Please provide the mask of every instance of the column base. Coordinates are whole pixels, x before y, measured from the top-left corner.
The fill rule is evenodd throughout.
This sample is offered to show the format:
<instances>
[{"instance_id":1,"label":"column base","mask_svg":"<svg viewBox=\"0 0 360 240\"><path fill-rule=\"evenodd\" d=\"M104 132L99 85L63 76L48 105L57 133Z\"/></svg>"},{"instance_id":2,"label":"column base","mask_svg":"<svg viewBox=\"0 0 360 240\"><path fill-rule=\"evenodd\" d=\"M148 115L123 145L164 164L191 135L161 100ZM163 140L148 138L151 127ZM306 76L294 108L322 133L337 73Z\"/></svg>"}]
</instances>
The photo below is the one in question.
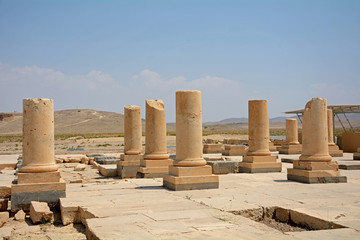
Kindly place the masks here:
<instances>
[{"instance_id":1,"label":"column base","mask_svg":"<svg viewBox=\"0 0 360 240\"><path fill-rule=\"evenodd\" d=\"M277 172L281 172L282 168L282 166L281 162L277 162L276 160L276 156L246 156L243 158L243 162L239 162L239 173L258 173Z\"/></svg>"},{"instance_id":2,"label":"column base","mask_svg":"<svg viewBox=\"0 0 360 240\"><path fill-rule=\"evenodd\" d=\"M66 197L66 184L64 180L60 177L60 173L57 171L55 172L33 173L18 173L18 183L12 185L11 190L11 211L15 212L19 210L29 211L30 207L30 202L33 201L47 202L50 208L56 208L59 204L59 199Z\"/></svg>"},{"instance_id":3,"label":"column base","mask_svg":"<svg viewBox=\"0 0 360 240\"><path fill-rule=\"evenodd\" d=\"M140 160L143 159L143 155L121 155L120 158L121 160L117 162L117 174L121 179L128 178L135 178L137 177L137 173L140 166Z\"/></svg>"},{"instance_id":4,"label":"column base","mask_svg":"<svg viewBox=\"0 0 360 240\"><path fill-rule=\"evenodd\" d=\"M360 160L360 152L355 152L353 155L353 160Z\"/></svg>"},{"instance_id":5,"label":"column base","mask_svg":"<svg viewBox=\"0 0 360 240\"><path fill-rule=\"evenodd\" d=\"M169 166L169 174L163 176L163 186L168 189L176 191L185 190L211 189L219 188L219 180L218 176L212 174L212 170L211 166L207 166L193 167L185 167Z\"/></svg>"},{"instance_id":6,"label":"column base","mask_svg":"<svg viewBox=\"0 0 360 240\"><path fill-rule=\"evenodd\" d=\"M222 155L229 156L245 156L248 150L245 146L233 145L225 145L225 149L222 151Z\"/></svg>"},{"instance_id":7,"label":"column base","mask_svg":"<svg viewBox=\"0 0 360 240\"><path fill-rule=\"evenodd\" d=\"M138 170L137 174L137 178L160 178L169 173L169 166L173 164L173 160L169 159L159 160L151 160L147 159L145 160L141 160L140 163L140 167Z\"/></svg>"},{"instance_id":8,"label":"column base","mask_svg":"<svg viewBox=\"0 0 360 240\"><path fill-rule=\"evenodd\" d=\"M342 157L343 155L343 151L339 149L340 148L336 145L333 145L329 146L329 155L333 157Z\"/></svg>"},{"instance_id":9,"label":"column base","mask_svg":"<svg viewBox=\"0 0 360 240\"><path fill-rule=\"evenodd\" d=\"M340 172L338 169L338 165L335 161L314 162L300 161L298 160L293 162L293 168L287 169L287 176L288 180L291 180L299 182L308 183L346 183L347 181L346 176L340 176Z\"/></svg>"},{"instance_id":10,"label":"column base","mask_svg":"<svg viewBox=\"0 0 360 240\"><path fill-rule=\"evenodd\" d=\"M222 145L220 144L204 144L203 148L203 152L204 154L217 153L221 153L222 151Z\"/></svg>"},{"instance_id":11,"label":"column base","mask_svg":"<svg viewBox=\"0 0 360 240\"><path fill-rule=\"evenodd\" d=\"M300 144L293 145L289 145L285 144L287 145L282 145L278 150L280 154L301 154L302 150L302 145Z\"/></svg>"},{"instance_id":12,"label":"column base","mask_svg":"<svg viewBox=\"0 0 360 240\"><path fill-rule=\"evenodd\" d=\"M269 151L274 152L276 152L277 151L277 147L275 146L273 142L269 142Z\"/></svg>"}]
</instances>

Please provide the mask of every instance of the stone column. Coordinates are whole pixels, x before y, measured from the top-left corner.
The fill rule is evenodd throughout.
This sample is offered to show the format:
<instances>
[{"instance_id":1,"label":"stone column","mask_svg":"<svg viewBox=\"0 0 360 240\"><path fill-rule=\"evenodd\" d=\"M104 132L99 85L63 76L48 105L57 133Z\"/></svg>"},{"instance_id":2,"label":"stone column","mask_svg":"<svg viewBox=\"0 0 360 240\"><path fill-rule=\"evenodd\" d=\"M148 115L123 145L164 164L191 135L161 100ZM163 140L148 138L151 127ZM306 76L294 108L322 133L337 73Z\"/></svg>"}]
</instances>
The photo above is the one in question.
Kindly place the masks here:
<instances>
[{"instance_id":1,"label":"stone column","mask_svg":"<svg viewBox=\"0 0 360 240\"><path fill-rule=\"evenodd\" d=\"M125 155L137 155L141 154L142 150L142 131L141 112L141 108L138 106L125 106L124 109L124 142L125 146L124 147L124 151Z\"/></svg>"},{"instance_id":2,"label":"stone column","mask_svg":"<svg viewBox=\"0 0 360 240\"><path fill-rule=\"evenodd\" d=\"M267 106L267 100L250 100L248 104L248 110L249 118L248 122L249 134L249 149L247 155L250 156L269 156L272 154L269 150L269 120Z\"/></svg>"},{"instance_id":3,"label":"stone column","mask_svg":"<svg viewBox=\"0 0 360 240\"><path fill-rule=\"evenodd\" d=\"M303 114L302 135L302 146L303 144L302 154L298 161L293 161L293 169L288 168L288 179L308 183L317 183L340 182L346 182L346 177L340 176L337 163L333 162L328 150L328 138L327 115L327 103L326 99L320 98L314 98L307 103Z\"/></svg>"},{"instance_id":4,"label":"stone column","mask_svg":"<svg viewBox=\"0 0 360 240\"><path fill-rule=\"evenodd\" d=\"M281 163L277 163L276 156L271 156L271 152L269 150L269 120L266 100L249 100L249 120L248 124L249 140L249 149L246 155L243 159L243 161L239 163L239 172L253 173L268 172L281 172Z\"/></svg>"},{"instance_id":5,"label":"stone column","mask_svg":"<svg viewBox=\"0 0 360 240\"><path fill-rule=\"evenodd\" d=\"M141 162L140 170L139 168L138 173L138 177L147 178L162 177L163 175L168 173L168 167L172 164L172 160L169 159L169 155L167 152L166 125L166 120L164 108L164 104L162 100L146 100L146 114L145 151L144 158Z\"/></svg>"},{"instance_id":6,"label":"stone column","mask_svg":"<svg viewBox=\"0 0 360 240\"><path fill-rule=\"evenodd\" d=\"M28 210L30 205L30 201L40 201L47 202L50 207L57 205L60 197L65 197L66 184L61 178L58 168L55 161L54 146L54 105L52 99L23 99L23 150L22 163L19 169L17 184L12 185L11 207L14 212L20 209Z\"/></svg>"},{"instance_id":7,"label":"stone column","mask_svg":"<svg viewBox=\"0 0 360 240\"><path fill-rule=\"evenodd\" d=\"M22 165L19 171L22 172L45 172L56 171L58 168L55 161L54 146L54 107L52 99L23 99L23 154Z\"/></svg>"},{"instance_id":8,"label":"stone column","mask_svg":"<svg viewBox=\"0 0 360 240\"><path fill-rule=\"evenodd\" d=\"M302 150L302 144L301 146L298 140L298 133L297 120L292 118L288 119L286 119L286 143L280 147L279 152L281 154L300 154Z\"/></svg>"},{"instance_id":9,"label":"stone column","mask_svg":"<svg viewBox=\"0 0 360 240\"><path fill-rule=\"evenodd\" d=\"M143 157L142 152L142 131L141 108L138 106L125 106L124 109L124 153L120 157L121 160L117 163L117 173L120 178L136 178L137 172L140 165L140 161Z\"/></svg>"},{"instance_id":10,"label":"stone column","mask_svg":"<svg viewBox=\"0 0 360 240\"><path fill-rule=\"evenodd\" d=\"M332 109L327 109L327 120L328 134L328 138L329 154L333 157L342 157L343 155L343 151L339 149L339 147L335 144L334 140L333 127L333 113Z\"/></svg>"},{"instance_id":11,"label":"stone column","mask_svg":"<svg viewBox=\"0 0 360 240\"><path fill-rule=\"evenodd\" d=\"M169 166L169 175L164 175L164 186L173 190L185 190L211 188L218 188L218 176L212 175L212 168L206 164L202 154L202 121L201 98L201 91L178 91L176 94L176 159L174 162L174 166Z\"/></svg>"}]
</instances>

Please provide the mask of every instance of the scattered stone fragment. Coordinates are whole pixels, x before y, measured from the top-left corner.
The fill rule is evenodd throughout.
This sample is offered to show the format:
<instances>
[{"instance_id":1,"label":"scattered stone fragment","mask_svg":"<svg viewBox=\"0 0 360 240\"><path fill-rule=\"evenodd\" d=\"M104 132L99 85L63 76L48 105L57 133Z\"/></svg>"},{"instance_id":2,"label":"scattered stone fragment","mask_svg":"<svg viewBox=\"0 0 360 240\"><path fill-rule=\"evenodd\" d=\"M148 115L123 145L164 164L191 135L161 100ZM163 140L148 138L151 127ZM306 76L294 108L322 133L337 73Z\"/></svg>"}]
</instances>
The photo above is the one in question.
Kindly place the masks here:
<instances>
[{"instance_id":1,"label":"scattered stone fragment","mask_svg":"<svg viewBox=\"0 0 360 240\"><path fill-rule=\"evenodd\" d=\"M23 210L18 211L15 215L14 218L16 221L25 221L26 214L25 213Z\"/></svg>"},{"instance_id":2,"label":"scattered stone fragment","mask_svg":"<svg viewBox=\"0 0 360 240\"><path fill-rule=\"evenodd\" d=\"M8 221L9 217L9 213L7 212L0 212L0 228L2 228Z\"/></svg>"},{"instance_id":3,"label":"scattered stone fragment","mask_svg":"<svg viewBox=\"0 0 360 240\"><path fill-rule=\"evenodd\" d=\"M74 180L70 180L70 183L82 183L82 179L76 179Z\"/></svg>"},{"instance_id":4,"label":"scattered stone fragment","mask_svg":"<svg viewBox=\"0 0 360 240\"><path fill-rule=\"evenodd\" d=\"M30 208L30 218L34 224L39 223L47 222L52 220L53 216L53 213L51 212L49 207L47 203L45 202L41 202L31 201Z\"/></svg>"},{"instance_id":5,"label":"scattered stone fragment","mask_svg":"<svg viewBox=\"0 0 360 240\"><path fill-rule=\"evenodd\" d=\"M74 171L84 171L86 167L85 164L78 164L74 169Z\"/></svg>"},{"instance_id":6,"label":"scattered stone fragment","mask_svg":"<svg viewBox=\"0 0 360 240\"><path fill-rule=\"evenodd\" d=\"M7 198L11 196L11 186L0 186L0 197L3 198Z\"/></svg>"},{"instance_id":7,"label":"scattered stone fragment","mask_svg":"<svg viewBox=\"0 0 360 240\"><path fill-rule=\"evenodd\" d=\"M2 212L7 211L8 205L8 200L6 199L0 198L0 212Z\"/></svg>"}]
</instances>

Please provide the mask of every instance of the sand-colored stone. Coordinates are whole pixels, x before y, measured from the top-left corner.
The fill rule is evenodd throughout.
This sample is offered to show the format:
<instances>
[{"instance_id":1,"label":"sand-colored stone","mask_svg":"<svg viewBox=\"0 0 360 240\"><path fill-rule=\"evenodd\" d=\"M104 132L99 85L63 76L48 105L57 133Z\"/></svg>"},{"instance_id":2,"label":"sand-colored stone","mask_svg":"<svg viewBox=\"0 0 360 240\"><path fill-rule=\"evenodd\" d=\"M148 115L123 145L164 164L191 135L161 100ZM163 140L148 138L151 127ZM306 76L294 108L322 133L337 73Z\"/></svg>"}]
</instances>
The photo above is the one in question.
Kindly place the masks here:
<instances>
[{"instance_id":1,"label":"sand-colored stone","mask_svg":"<svg viewBox=\"0 0 360 240\"><path fill-rule=\"evenodd\" d=\"M247 154L248 148L246 146L242 145L225 145L223 152L222 150L222 155L227 156L243 156Z\"/></svg>"},{"instance_id":2,"label":"sand-colored stone","mask_svg":"<svg viewBox=\"0 0 360 240\"><path fill-rule=\"evenodd\" d=\"M0 198L0 212L6 211L8 207L8 201L9 200L5 199Z\"/></svg>"},{"instance_id":3,"label":"sand-colored stone","mask_svg":"<svg viewBox=\"0 0 360 240\"><path fill-rule=\"evenodd\" d=\"M17 221L25 221L26 215L24 211L22 210L18 211L14 216L14 219Z\"/></svg>"},{"instance_id":4,"label":"sand-colored stone","mask_svg":"<svg viewBox=\"0 0 360 240\"><path fill-rule=\"evenodd\" d=\"M124 154L120 156L120 160L117 164L117 173L120 178L136 178L137 172L140 165L140 160L143 159L142 150L142 133L141 112L141 108L138 106L125 106L124 109Z\"/></svg>"},{"instance_id":5,"label":"sand-colored stone","mask_svg":"<svg viewBox=\"0 0 360 240\"><path fill-rule=\"evenodd\" d=\"M333 113L332 109L327 109L327 117L328 135L328 141L329 151L329 155L333 157L342 157L343 155L343 151L339 149L339 147L335 144L334 140L333 129Z\"/></svg>"},{"instance_id":6,"label":"sand-colored stone","mask_svg":"<svg viewBox=\"0 0 360 240\"><path fill-rule=\"evenodd\" d=\"M219 187L219 177L212 174L211 166L206 166L206 161L203 157L202 134L202 124L201 91L177 91L176 96L176 158L174 161L174 166L169 166L169 174L163 176L163 183L165 187L175 191L180 190L206 189Z\"/></svg>"},{"instance_id":7,"label":"sand-colored stone","mask_svg":"<svg viewBox=\"0 0 360 240\"><path fill-rule=\"evenodd\" d=\"M267 100L249 100L249 124L248 128L249 130L249 148L247 153L243 160L243 162L239 162L239 172L253 173L262 172L281 172L281 161L279 164L276 160L276 157L271 155L269 148L269 121L267 105Z\"/></svg>"},{"instance_id":8,"label":"sand-colored stone","mask_svg":"<svg viewBox=\"0 0 360 240\"><path fill-rule=\"evenodd\" d=\"M142 150L142 144L141 140L142 134L141 111L141 108L138 106L125 106L124 109L124 153L127 155L137 155L141 154Z\"/></svg>"},{"instance_id":9,"label":"sand-colored stone","mask_svg":"<svg viewBox=\"0 0 360 240\"><path fill-rule=\"evenodd\" d=\"M141 161L137 176L141 178L154 177L162 177L162 175L168 173L168 166L172 164L172 160L169 160L169 155L167 152L166 125L166 119L165 115L164 104L162 100L146 100L146 121L145 144L145 149L144 160ZM156 162L160 162L161 166L152 167L150 163L151 161Z\"/></svg>"},{"instance_id":10,"label":"sand-colored stone","mask_svg":"<svg viewBox=\"0 0 360 240\"><path fill-rule=\"evenodd\" d=\"M290 119L286 119L286 142L278 150L280 154L300 154L302 150L302 145L299 143L298 138L298 132L297 121L296 119L288 118Z\"/></svg>"},{"instance_id":11,"label":"sand-colored stone","mask_svg":"<svg viewBox=\"0 0 360 240\"><path fill-rule=\"evenodd\" d=\"M328 138L327 103L326 99L318 98L314 98L306 104L303 116L302 141L303 145L302 154L299 158L299 161L293 161L293 169L288 168L287 176L289 180L292 180L307 183L329 183L346 182L346 177L341 176L336 162L333 162L328 150Z\"/></svg>"},{"instance_id":12,"label":"sand-colored stone","mask_svg":"<svg viewBox=\"0 0 360 240\"><path fill-rule=\"evenodd\" d=\"M45 172L56 171L58 168L55 161L54 148L54 105L52 99L23 99L23 146L22 165L19 171L22 172Z\"/></svg>"},{"instance_id":13,"label":"sand-colored stone","mask_svg":"<svg viewBox=\"0 0 360 240\"><path fill-rule=\"evenodd\" d=\"M53 212L51 212L49 207L47 203L45 202L43 202L31 201L30 206L30 218L34 224L48 222L52 220L53 218Z\"/></svg>"},{"instance_id":14,"label":"sand-colored stone","mask_svg":"<svg viewBox=\"0 0 360 240\"><path fill-rule=\"evenodd\" d=\"M353 155L353 159L356 160L360 160L360 148L357 148L357 153L356 151Z\"/></svg>"},{"instance_id":15,"label":"sand-colored stone","mask_svg":"<svg viewBox=\"0 0 360 240\"><path fill-rule=\"evenodd\" d=\"M18 184L41 183L56 182L59 182L61 178L60 172L56 171L55 172L51 172L33 173L18 173Z\"/></svg>"},{"instance_id":16,"label":"sand-colored stone","mask_svg":"<svg viewBox=\"0 0 360 240\"><path fill-rule=\"evenodd\" d=\"M0 212L0 228L1 228L8 222L9 218L9 213L7 212Z\"/></svg>"},{"instance_id":17,"label":"sand-colored stone","mask_svg":"<svg viewBox=\"0 0 360 240\"><path fill-rule=\"evenodd\" d=\"M203 147L203 152L204 154L215 153L221 153L222 151L222 145L220 144L204 144Z\"/></svg>"}]
</instances>

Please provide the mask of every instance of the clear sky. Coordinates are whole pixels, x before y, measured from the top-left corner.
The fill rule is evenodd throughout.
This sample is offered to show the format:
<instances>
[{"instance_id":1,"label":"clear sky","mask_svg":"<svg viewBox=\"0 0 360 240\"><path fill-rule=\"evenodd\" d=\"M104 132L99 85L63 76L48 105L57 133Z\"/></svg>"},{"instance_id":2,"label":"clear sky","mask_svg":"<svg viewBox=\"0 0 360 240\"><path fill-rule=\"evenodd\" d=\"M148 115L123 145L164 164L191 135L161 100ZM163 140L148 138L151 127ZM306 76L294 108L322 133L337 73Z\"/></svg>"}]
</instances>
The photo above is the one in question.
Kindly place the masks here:
<instances>
[{"instance_id":1,"label":"clear sky","mask_svg":"<svg viewBox=\"0 0 360 240\"><path fill-rule=\"evenodd\" d=\"M0 0L0 112L22 111L22 98L54 98L56 110L79 108L87 108L123 113L123 105L140 105L143 109L145 99L161 99L165 101L167 121L175 121L175 90L202 90L203 121L216 121L231 117L247 117L247 101L251 99L268 99L270 117L282 116L284 111L300 109L313 97L323 97L328 99L328 104L360 104L360 1L333 0L241 1L185 1L138 1L65 1Z\"/></svg>"}]
</instances>

